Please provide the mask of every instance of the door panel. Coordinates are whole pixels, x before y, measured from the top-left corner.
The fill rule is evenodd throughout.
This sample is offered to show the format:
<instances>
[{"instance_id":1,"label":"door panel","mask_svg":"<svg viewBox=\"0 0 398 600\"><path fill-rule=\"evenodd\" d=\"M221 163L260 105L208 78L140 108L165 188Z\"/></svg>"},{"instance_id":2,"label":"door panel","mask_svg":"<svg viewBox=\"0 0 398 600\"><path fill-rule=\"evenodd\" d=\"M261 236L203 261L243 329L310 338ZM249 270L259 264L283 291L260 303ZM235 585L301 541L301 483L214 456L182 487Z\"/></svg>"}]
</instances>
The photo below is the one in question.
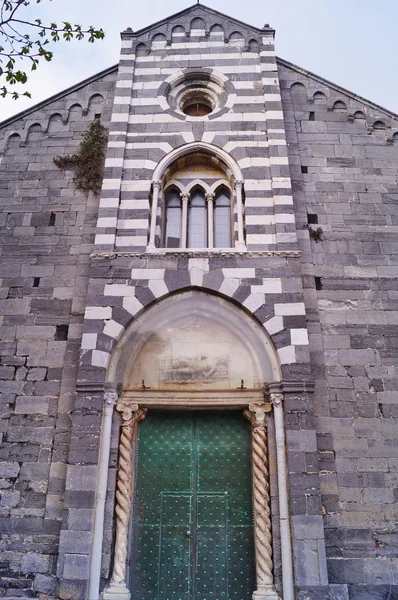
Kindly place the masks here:
<instances>
[{"instance_id":1,"label":"door panel","mask_svg":"<svg viewBox=\"0 0 398 600\"><path fill-rule=\"evenodd\" d=\"M145 420L140 424L136 484L133 511L131 567L131 584L132 600L250 600L254 587L254 558L251 499L250 428L240 413L215 411L179 412L163 412L149 411Z\"/></svg>"},{"instance_id":2,"label":"door panel","mask_svg":"<svg viewBox=\"0 0 398 600\"><path fill-rule=\"evenodd\" d=\"M196 562L195 576L196 590L195 599L215 598L227 599L228 575L227 532L227 514L228 510L227 501L227 493L219 494L204 494L198 493L197 495Z\"/></svg>"},{"instance_id":3,"label":"door panel","mask_svg":"<svg viewBox=\"0 0 398 600\"><path fill-rule=\"evenodd\" d=\"M160 558L158 568L158 585L159 593L158 597L165 600L172 597L177 598L189 598L190 588L190 563L191 559L190 546L190 535L192 507L192 494L186 494L161 492L161 517L159 537L160 549Z\"/></svg>"}]
</instances>

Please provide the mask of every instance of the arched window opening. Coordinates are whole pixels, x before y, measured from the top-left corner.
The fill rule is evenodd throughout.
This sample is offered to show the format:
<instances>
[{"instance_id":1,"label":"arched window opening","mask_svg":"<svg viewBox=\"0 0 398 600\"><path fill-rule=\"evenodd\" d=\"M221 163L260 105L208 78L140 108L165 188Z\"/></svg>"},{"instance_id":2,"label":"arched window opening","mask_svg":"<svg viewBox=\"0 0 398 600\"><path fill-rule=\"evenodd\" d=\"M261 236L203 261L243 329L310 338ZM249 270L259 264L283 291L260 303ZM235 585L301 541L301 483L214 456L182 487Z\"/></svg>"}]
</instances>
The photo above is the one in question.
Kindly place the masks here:
<instances>
[{"instance_id":1,"label":"arched window opening","mask_svg":"<svg viewBox=\"0 0 398 600\"><path fill-rule=\"evenodd\" d=\"M207 237L207 209L205 195L204 191L200 188L195 188L191 193L191 198L189 207L188 228L188 248L204 248L208 246Z\"/></svg>"},{"instance_id":2,"label":"arched window opening","mask_svg":"<svg viewBox=\"0 0 398 600\"><path fill-rule=\"evenodd\" d=\"M181 199L178 190L174 188L166 193L165 204L166 221L165 226L165 247L170 248L179 248L181 241L181 226L182 222L181 207Z\"/></svg>"},{"instance_id":3,"label":"arched window opening","mask_svg":"<svg viewBox=\"0 0 398 600\"><path fill-rule=\"evenodd\" d=\"M232 240L231 229L231 200L229 191L224 185L217 190L215 199L214 212L214 247L219 248L227 248L231 247Z\"/></svg>"},{"instance_id":4,"label":"arched window opening","mask_svg":"<svg viewBox=\"0 0 398 600\"><path fill-rule=\"evenodd\" d=\"M242 176L238 167L218 150L213 151L199 147L200 143L196 143L183 154L177 154L166 161L161 162L155 171L152 186L152 201L151 220L148 244L148 250L154 250L159 247L174 249L234 249L245 250L244 231L243 199L244 193ZM156 222L156 217L161 209L161 224ZM233 218L236 217L236 226Z\"/></svg>"}]
</instances>

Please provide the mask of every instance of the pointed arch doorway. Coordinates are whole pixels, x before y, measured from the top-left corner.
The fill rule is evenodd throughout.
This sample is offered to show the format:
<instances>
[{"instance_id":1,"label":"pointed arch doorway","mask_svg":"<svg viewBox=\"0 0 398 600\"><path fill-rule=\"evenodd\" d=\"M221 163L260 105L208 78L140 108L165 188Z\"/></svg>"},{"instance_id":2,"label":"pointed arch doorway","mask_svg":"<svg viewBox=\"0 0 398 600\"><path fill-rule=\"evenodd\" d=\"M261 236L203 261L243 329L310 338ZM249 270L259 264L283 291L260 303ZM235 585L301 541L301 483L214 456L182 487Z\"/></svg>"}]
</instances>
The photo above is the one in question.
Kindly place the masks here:
<instances>
[{"instance_id":1,"label":"pointed arch doorway","mask_svg":"<svg viewBox=\"0 0 398 600\"><path fill-rule=\"evenodd\" d=\"M273 410L264 382L279 380L279 368L272 345L258 325L241 310L222 299L203 292L189 291L167 298L137 318L115 350L109 369L110 378L121 383L123 391L116 404L122 418L116 498L116 537L112 580L102 598L141 600L151 598L158 600L262 599L277 600L273 576L267 444L267 415ZM254 475L250 480L250 464Z\"/></svg>"}]
</instances>

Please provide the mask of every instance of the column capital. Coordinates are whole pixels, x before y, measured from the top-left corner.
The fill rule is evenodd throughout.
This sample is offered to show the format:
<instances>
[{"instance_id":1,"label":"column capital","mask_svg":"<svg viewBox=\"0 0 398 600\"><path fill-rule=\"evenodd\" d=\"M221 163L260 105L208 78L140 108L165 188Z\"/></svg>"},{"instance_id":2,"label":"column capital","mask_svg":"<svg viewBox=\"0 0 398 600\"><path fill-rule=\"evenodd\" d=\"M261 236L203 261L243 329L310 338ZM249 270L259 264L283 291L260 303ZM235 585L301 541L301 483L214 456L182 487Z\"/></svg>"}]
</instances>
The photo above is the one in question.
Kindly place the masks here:
<instances>
[{"instance_id":1,"label":"column capital","mask_svg":"<svg viewBox=\"0 0 398 600\"><path fill-rule=\"evenodd\" d=\"M118 385L112 382L108 382L104 384L104 396L105 408L107 409L111 408L113 412L113 409L118 401L119 393Z\"/></svg>"},{"instance_id":2,"label":"column capital","mask_svg":"<svg viewBox=\"0 0 398 600\"><path fill-rule=\"evenodd\" d=\"M121 402L117 404L116 409L121 415L122 421L122 426L129 426L144 419L146 414L147 410L146 408L142 408L136 403Z\"/></svg>"},{"instance_id":3,"label":"column capital","mask_svg":"<svg viewBox=\"0 0 398 600\"><path fill-rule=\"evenodd\" d=\"M186 201L187 203L190 199L190 194L188 193L180 193L180 196L183 202Z\"/></svg>"},{"instance_id":4,"label":"column capital","mask_svg":"<svg viewBox=\"0 0 398 600\"><path fill-rule=\"evenodd\" d=\"M118 398L118 392L109 390L104 392L104 398L105 402L108 406L112 406L112 407L116 405Z\"/></svg>"},{"instance_id":5,"label":"column capital","mask_svg":"<svg viewBox=\"0 0 398 600\"><path fill-rule=\"evenodd\" d=\"M151 182L153 183L152 184L153 188L155 188L160 189L162 185L162 181L160 180L155 180Z\"/></svg>"},{"instance_id":6,"label":"column capital","mask_svg":"<svg viewBox=\"0 0 398 600\"><path fill-rule=\"evenodd\" d=\"M234 185L235 189L241 188L240 189L243 187L244 182L243 180L235 180Z\"/></svg>"},{"instance_id":7,"label":"column capital","mask_svg":"<svg viewBox=\"0 0 398 600\"><path fill-rule=\"evenodd\" d=\"M283 394L281 393L275 393L271 392L270 395L270 399L274 407L282 405L283 401Z\"/></svg>"},{"instance_id":8,"label":"column capital","mask_svg":"<svg viewBox=\"0 0 398 600\"><path fill-rule=\"evenodd\" d=\"M207 201L214 201L215 197L215 193L211 192L209 192L205 194L205 197Z\"/></svg>"},{"instance_id":9,"label":"column capital","mask_svg":"<svg viewBox=\"0 0 398 600\"><path fill-rule=\"evenodd\" d=\"M265 428L267 415L272 411L272 403L251 403L243 412L244 416L251 424L253 429L260 428Z\"/></svg>"}]
</instances>

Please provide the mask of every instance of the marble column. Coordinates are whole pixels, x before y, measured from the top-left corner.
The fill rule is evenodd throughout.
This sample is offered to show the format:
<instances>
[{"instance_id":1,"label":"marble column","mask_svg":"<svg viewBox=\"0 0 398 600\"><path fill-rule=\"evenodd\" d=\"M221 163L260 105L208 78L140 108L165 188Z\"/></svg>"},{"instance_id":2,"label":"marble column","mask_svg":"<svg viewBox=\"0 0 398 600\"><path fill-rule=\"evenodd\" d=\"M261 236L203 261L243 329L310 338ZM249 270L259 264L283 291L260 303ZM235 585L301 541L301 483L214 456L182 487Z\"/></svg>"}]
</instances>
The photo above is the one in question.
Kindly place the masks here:
<instances>
[{"instance_id":1,"label":"marble column","mask_svg":"<svg viewBox=\"0 0 398 600\"><path fill-rule=\"evenodd\" d=\"M159 197L161 186L161 181L153 181L152 184L153 193L152 198L152 209L151 220L149 241L148 246L148 250L154 250L156 246L155 247L156 226L158 207Z\"/></svg>"},{"instance_id":2,"label":"marble column","mask_svg":"<svg viewBox=\"0 0 398 600\"><path fill-rule=\"evenodd\" d=\"M269 477L268 466L267 429L267 414L273 408L268 404L254 404L244 411L245 416L250 420L252 428L252 458L253 480L253 505L255 546L256 580L257 587L253 594L253 600L280 600L275 588L273 572L272 543L270 512Z\"/></svg>"},{"instance_id":3,"label":"marble column","mask_svg":"<svg viewBox=\"0 0 398 600\"><path fill-rule=\"evenodd\" d=\"M117 404L117 409L121 414L122 419L119 444L119 456L116 491L116 534L113 570L111 580L103 595L103 600L130 600L130 594L126 582L126 565L128 549L128 531L130 519L132 494L133 490L133 468L131 443L138 423L145 418L147 409L142 409L136 404L122 404Z\"/></svg>"}]
</instances>

